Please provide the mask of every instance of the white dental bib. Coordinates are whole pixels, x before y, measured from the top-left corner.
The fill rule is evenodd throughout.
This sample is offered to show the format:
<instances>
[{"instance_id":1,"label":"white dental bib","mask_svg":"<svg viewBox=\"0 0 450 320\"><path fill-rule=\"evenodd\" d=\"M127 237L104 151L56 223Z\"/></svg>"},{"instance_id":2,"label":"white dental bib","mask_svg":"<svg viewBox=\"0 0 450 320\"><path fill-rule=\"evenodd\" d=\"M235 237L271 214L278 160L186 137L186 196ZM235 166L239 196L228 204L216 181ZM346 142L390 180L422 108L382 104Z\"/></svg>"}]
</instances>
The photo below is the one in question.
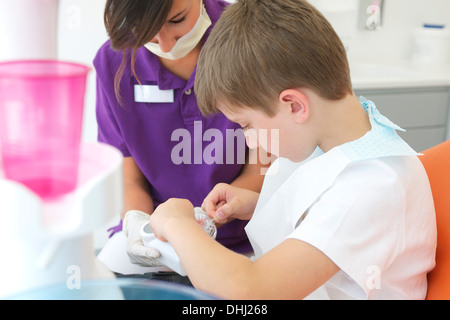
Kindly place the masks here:
<instances>
[{"instance_id":1,"label":"white dental bib","mask_svg":"<svg viewBox=\"0 0 450 320\"><path fill-rule=\"evenodd\" d=\"M418 155L411 147L398 136L395 130L403 130L379 113L372 101L361 98L362 105L368 113L372 129L361 138L334 148L325 154L318 148L309 158L302 162L295 163L283 158L277 159L268 170L255 212L246 229L254 250L255 256L259 257L283 241L296 227L307 210L334 182L340 173L352 162L391 156L414 156Z\"/></svg>"},{"instance_id":2,"label":"white dental bib","mask_svg":"<svg viewBox=\"0 0 450 320\"><path fill-rule=\"evenodd\" d=\"M353 180L360 172L364 173L366 165L360 161L400 156L417 156L416 152L398 136L395 130L402 130L379 113L374 104L364 99L361 103L368 113L372 129L361 138L334 148L324 154L319 148L306 160L300 163L295 163L283 158L276 159L267 172L261 194L253 216L245 229L253 247L256 259L260 257L289 238L302 238L293 235L308 217L310 209L320 203L325 194L329 198L327 191L340 181L339 176L344 173L348 176L348 167L356 168L352 174ZM322 286L309 298L329 298ZM316 222L322 219L334 219L330 214L322 216L315 208L314 221ZM407 165L416 168L419 160L414 157L407 157ZM357 287L349 296L364 296L363 292ZM350 194L349 198L333 198L339 207L339 202L352 201ZM390 243L382 241L379 247L379 252L383 252L385 247L389 247ZM337 210L323 205L319 207L325 211ZM323 230L311 230L319 235L317 243L321 242L320 235ZM383 174L374 184L383 185ZM353 282L347 276L343 276L339 281ZM376 174L372 172L369 179L378 179ZM331 258L342 270L342 266L336 260ZM394 165L397 169L398 161L394 160ZM432 201L431 194L426 201ZM373 215L368 217L363 219L373 219ZM358 283L366 281L357 279ZM374 167L380 166L377 161ZM398 195L392 195L393 200ZM336 219L342 219L338 214ZM383 161L381 168L385 165ZM363 277L366 270L363 270Z\"/></svg>"}]
</instances>

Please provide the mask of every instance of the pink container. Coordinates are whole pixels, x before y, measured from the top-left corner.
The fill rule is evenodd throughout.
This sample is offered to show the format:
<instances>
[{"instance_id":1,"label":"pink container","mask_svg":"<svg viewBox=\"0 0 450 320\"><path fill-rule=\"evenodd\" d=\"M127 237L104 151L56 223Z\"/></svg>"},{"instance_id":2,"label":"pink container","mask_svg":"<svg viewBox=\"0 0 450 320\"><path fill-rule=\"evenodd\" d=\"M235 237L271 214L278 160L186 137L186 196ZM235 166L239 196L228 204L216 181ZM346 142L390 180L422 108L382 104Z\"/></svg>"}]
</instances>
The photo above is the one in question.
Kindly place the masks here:
<instances>
[{"instance_id":1,"label":"pink container","mask_svg":"<svg viewBox=\"0 0 450 320\"><path fill-rule=\"evenodd\" d=\"M84 65L55 61L17 61L0 63L0 139L3 169L6 178L22 183L44 199L52 199L74 190L77 184L80 150L81 133L87 75L90 68Z\"/></svg>"}]
</instances>

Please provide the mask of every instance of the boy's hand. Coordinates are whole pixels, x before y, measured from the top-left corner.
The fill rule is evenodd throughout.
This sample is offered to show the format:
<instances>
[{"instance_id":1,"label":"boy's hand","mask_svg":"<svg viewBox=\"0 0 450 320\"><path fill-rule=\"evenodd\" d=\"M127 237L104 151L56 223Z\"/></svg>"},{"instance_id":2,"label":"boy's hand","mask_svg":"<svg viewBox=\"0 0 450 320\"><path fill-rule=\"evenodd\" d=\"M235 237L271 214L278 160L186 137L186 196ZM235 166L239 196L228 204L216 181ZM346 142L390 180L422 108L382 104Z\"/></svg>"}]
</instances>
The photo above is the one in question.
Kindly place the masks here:
<instances>
[{"instance_id":1,"label":"boy's hand","mask_svg":"<svg viewBox=\"0 0 450 320\"><path fill-rule=\"evenodd\" d=\"M174 222L185 223L192 220L196 223L195 217L194 208L191 202L185 199L177 199L173 198L159 205L150 217L150 226L156 237L163 241L167 241L167 236L166 232L170 229L169 225Z\"/></svg>"},{"instance_id":2,"label":"boy's hand","mask_svg":"<svg viewBox=\"0 0 450 320\"><path fill-rule=\"evenodd\" d=\"M259 195L259 193L245 189L234 187L228 184L222 183L216 185L213 189L203 201L202 208L209 216L215 220L217 224L223 224L233 219L248 220L252 217Z\"/></svg>"}]
</instances>

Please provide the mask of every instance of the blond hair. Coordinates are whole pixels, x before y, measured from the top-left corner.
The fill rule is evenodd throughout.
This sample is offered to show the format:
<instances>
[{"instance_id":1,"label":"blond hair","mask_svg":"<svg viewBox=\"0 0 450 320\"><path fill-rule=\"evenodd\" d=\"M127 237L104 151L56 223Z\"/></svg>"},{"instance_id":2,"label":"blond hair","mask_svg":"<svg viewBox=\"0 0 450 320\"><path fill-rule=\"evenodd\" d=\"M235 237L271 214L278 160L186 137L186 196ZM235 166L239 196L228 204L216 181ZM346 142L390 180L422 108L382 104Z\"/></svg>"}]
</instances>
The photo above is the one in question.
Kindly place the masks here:
<instances>
[{"instance_id":1,"label":"blond hair","mask_svg":"<svg viewBox=\"0 0 450 320\"><path fill-rule=\"evenodd\" d=\"M240 0L228 7L222 15L201 51L197 67L195 90L199 107L204 115L218 112L222 102L234 107L247 107L260 110L271 116L277 113L273 106L280 93L285 89L302 87L311 89L324 98L331 100L337 100L352 92L349 68L345 49L340 39L330 24L318 10L304 0Z\"/></svg>"}]
</instances>

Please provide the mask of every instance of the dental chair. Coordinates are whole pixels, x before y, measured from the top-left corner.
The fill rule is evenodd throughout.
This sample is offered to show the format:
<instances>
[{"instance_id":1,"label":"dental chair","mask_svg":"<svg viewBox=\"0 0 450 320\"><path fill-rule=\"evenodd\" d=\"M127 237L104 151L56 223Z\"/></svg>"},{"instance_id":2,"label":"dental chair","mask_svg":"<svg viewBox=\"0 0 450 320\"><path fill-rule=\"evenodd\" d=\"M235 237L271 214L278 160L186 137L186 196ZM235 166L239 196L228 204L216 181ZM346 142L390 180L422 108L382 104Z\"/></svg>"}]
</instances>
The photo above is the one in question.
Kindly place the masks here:
<instances>
[{"instance_id":1,"label":"dental chair","mask_svg":"<svg viewBox=\"0 0 450 320\"><path fill-rule=\"evenodd\" d=\"M437 225L437 239L436 266L428 275L428 285L427 300L446 300L450 299L450 140L422 152L424 156L419 157L425 168L429 178L433 195L436 213Z\"/></svg>"}]
</instances>

